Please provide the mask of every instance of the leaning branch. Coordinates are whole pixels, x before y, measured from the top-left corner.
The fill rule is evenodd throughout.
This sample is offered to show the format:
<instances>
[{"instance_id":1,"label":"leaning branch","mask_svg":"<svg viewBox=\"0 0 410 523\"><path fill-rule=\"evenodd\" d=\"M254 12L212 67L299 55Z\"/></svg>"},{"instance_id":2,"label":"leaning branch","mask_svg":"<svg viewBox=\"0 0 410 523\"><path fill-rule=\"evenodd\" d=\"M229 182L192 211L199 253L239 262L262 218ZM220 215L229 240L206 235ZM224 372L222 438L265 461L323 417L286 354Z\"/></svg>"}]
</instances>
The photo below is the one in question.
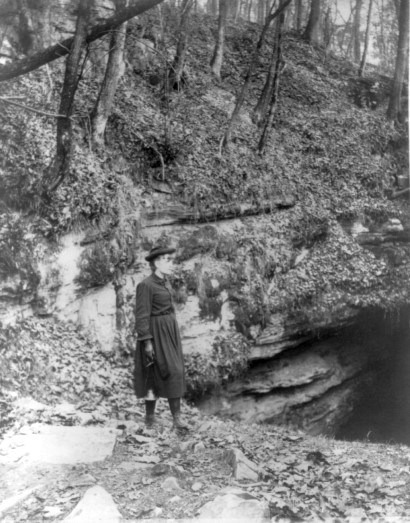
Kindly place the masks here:
<instances>
[{"instance_id":1,"label":"leaning branch","mask_svg":"<svg viewBox=\"0 0 410 523\"><path fill-rule=\"evenodd\" d=\"M3 102L23 109L44 116L56 118L66 118L66 115L47 112L24 105L11 100L10 98L6 97L0 97L0 102Z\"/></svg>"},{"instance_id":2,"label":"leaning branch","mask_svg":"<svg viewBox=\"0 0 410 523\"><path fill-rule=\"evenodd\" d=\"M21 60L0 67L0 82L8 80L32 71L48 63L68 54L73 41L73 36L30 56ZM102 37L128 20L150 9L163 2L165 0L136 0L133 4L119 11L103 23L90 28L86 36L86 41L88 44Z\"/></svg>"}]
</instances>

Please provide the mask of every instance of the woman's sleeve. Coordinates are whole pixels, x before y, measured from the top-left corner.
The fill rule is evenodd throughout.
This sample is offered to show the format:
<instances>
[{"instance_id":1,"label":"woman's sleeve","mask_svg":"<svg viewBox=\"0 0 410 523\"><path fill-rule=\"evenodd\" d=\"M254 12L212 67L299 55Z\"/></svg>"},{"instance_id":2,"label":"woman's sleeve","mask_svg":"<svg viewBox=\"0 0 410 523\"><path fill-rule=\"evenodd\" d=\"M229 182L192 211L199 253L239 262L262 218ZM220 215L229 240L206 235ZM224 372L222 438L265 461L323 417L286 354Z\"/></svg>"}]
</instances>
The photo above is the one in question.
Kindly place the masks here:
<instances>
[{"instance_id":1,"label":"woman's sleeve","mask_svg":"<svg viewBox=\"0 0 410 523\"><path fill-rule=\"evenodd\" d=\"M139 341L150 339L154 338L153 337L150 331L150 320L152 305L152 298L153 292L152 287L144 282L142 282L137 286L136 293L136 301L135 324L135 329L137 333Z\"/></svg>"}]
</instances>

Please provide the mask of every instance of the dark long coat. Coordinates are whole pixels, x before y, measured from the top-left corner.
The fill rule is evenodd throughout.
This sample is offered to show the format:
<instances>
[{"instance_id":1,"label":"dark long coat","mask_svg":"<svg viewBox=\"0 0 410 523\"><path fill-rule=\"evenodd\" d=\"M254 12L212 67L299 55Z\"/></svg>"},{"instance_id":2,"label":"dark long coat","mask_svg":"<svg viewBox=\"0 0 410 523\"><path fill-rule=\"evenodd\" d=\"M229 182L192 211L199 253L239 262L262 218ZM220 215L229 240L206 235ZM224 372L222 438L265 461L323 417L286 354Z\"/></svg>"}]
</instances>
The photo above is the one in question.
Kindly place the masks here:
<instances>
[{"instance_id":1,"label":"dark long coat","mask_svg":"<svg viewBox=\"0 0 410 523\"><path fill-rule=\"evenodd\" d=\"M171 295L171 291L168 281L153 274L137 285L136 294L136 304L135 325L138 336L135 355L134 376L134 388L138 398L145 398L148 389L152 388L157 396L167 398L175 398L182 397L186 390L185 379L185 370L180 335ZM144 340L152 339L154 351L154 365L149 367L144 348Z\"/></svg>"}]
</instances>

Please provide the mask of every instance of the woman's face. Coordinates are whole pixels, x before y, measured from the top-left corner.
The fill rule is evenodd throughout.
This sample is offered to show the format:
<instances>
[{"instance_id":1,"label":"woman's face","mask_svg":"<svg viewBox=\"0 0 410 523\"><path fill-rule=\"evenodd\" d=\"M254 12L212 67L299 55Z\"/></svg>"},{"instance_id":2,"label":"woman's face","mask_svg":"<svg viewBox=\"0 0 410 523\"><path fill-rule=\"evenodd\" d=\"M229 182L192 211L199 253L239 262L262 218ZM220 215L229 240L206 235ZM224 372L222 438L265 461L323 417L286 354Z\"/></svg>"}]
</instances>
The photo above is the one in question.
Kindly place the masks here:
<instances>
[{"instance_id":1,"label":"woman's face","mask_svg":"<svg viewBox=\"0 0 410 523\"><path fill-rule=\"evenodd\" d=\"M158 269L161 273L165 275L169 275L173 273L174 271L173 256L170 254L166 254L164 255L158 256L154 261L156 269Z\"/></svg>"}]
</instances>

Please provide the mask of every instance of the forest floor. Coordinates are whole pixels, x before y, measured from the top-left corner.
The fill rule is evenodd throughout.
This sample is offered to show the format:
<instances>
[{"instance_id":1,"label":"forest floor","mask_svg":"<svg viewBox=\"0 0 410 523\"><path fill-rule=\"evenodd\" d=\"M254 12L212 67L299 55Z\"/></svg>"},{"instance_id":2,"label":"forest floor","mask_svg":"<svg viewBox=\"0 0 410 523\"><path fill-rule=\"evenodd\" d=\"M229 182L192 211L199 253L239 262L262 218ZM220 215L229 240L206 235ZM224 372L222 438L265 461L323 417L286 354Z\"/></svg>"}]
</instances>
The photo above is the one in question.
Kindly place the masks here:
<instances>
[{"instance_id":1,"label":"forest floor","mask_svg":"<svg viewBox=\"0 0 410 523\"><path fill-rule=\"evenodd\" d=\"M272 425L247 424L205 416L189 404L183 403L183 414L193 429L183 437L174 432L166 400L159 400L157 408L161 429L147 431L144 425L144 404L135 399L132 384L132 364L99 350L98 345L71 326L56 323L48 318L25 321L24 328L3 331L5 351L1 370L0 405L2 412L0 427L0 520L9 523L19 521L60 521L70 514L89 489L98 485L111 495L124 520L159 519L195 519L203 505L225 493L241 494L235 501L264 505L273 521L410 521L410 447L406 445L340 441ZM57 441L57 450L45 443L40 449L32 443L41 432L65 429L69 432ZM236 467L231 454L236 449L251 461ZM89 429L91 434L80 441L69 433ZM104 457L90 458L102 445L109 449Z\"/></svg>"},{"instance_id":2,"label":"forest floor","mask_svg":"<svg viewBox=\"0 0 410 523\"><path fill-rule=\"evenodd\" d=\"M94 417L93 446L97 447L109 427L114 434L115 446L105 459L93 462L86 459L64 463L50 463L30 460L30 443L23 452L15 454L14 461L10 460L10 448L21 446L21 435L27 439L48 424L63 425L68 431L76 416L82 417L82 425L90 423L92 416L66 403L50 407L36 402L19 399L16 404L14 421L5 434L0 447L0 519L6 523L21 521L61 521L72 512L87 490L98 485L110 494L124 520L196 519L203 505L224 494L235 493L239 504L244 499L256 501L269 510L267 521L410 521L410 447L403 445L340 441L320 436L313 436L272 425L245 424L204 417L194 408L184 404L184 414L192 429L188 435L178 435L173 429L165 400L159 401L158 416L162 426L158 429L146 430L143 421L143 404L135 402L133 419L123 420L101 415L98 424ZM238 449L251 461L252 467L235 470L228 458L233 449ZM66 452L61 439L61 453ZM43 449L45 457L51 449Z\"/></svg>"},{"instance_id":3,"label":"forest floor","mask_svg":"<svg viewBox=\"0 0 410 523\"><path fill-rule=\"evenodd\" d=\"M197 519L202 506L220 496L234 494L238 504L246 500L269 511L266 521L410 521L410 447L403 445L340 441L272 425L247 424L205 417L196 408L183 404L184 417L192 427L187 435L179 435L173 430L166 400L160 400L158 406L159 428L147 430L144 425L144 405L133 398L133 391L129 387L122 395L123 411L120 404L117 415L108 414L107 399L103 394L99 405L87 408L86 402L76 405L66 402L51 404L50 397L45 403L11 394L14 400L0 447L0 519L6 523L21 521L60 521L69 515L91 487L99 486L109 493L124 520ZM54 425L69 432L58 441L57 451L49 447L41 449L41 458L33 456L33 437ZM107 437L107 433L112 434L113 445L104 459L93 460L78 447L91 444L91 452L99 448ZM91 438L84 437L78 446L70 437L70 430L90 430ZM235 467L230 457L236 448L248 459L242 467ZM53 452L61 456L61 460L52 459ZM67 450L71 458L64 460Z\"/></svg>"}]
</instances>

